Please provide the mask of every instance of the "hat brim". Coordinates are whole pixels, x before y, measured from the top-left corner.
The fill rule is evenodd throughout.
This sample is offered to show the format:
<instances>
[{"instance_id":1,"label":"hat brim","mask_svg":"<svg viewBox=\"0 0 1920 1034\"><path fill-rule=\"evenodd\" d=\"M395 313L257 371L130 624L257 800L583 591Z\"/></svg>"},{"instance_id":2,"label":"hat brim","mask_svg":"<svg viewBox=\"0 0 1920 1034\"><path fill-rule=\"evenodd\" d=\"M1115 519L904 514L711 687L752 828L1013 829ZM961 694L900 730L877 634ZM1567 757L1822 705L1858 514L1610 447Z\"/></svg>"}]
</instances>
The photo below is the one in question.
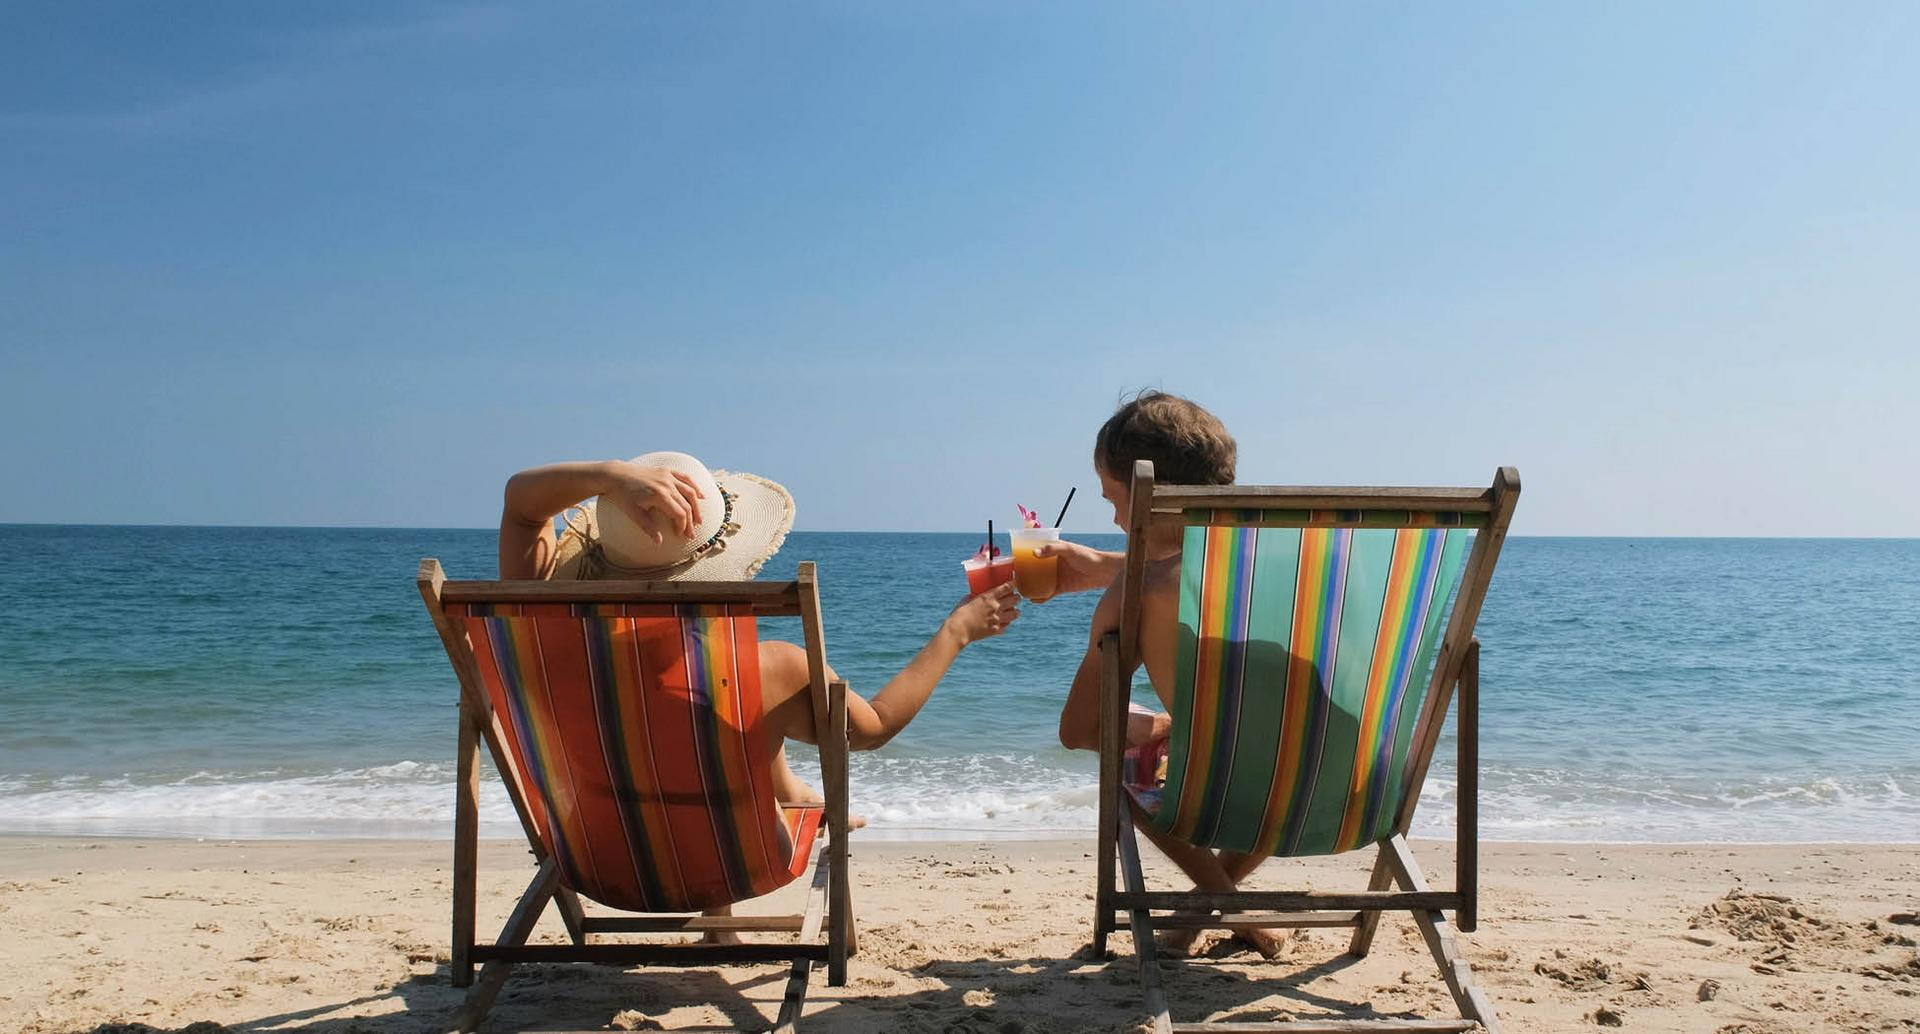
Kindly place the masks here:
<instances>
[{"instance_id":1,"label":"hat brim","mask_svg":"<svg viewBox=\"0 0 1920 1034\"><path fill-rule=\"evenodd\" d=\"M732 524L709 551L670 567L635 572L610 563L596 545L598 523L595 518L596 499L588 499L567 515L567 527L557 543L551 578L558 580L639 579L673 581L733 581L750 579L778 552L793 524L796 509L791 494L780 484L750 473L714 470L715 483L732 498Z\"/></svg>"}]
</instances>

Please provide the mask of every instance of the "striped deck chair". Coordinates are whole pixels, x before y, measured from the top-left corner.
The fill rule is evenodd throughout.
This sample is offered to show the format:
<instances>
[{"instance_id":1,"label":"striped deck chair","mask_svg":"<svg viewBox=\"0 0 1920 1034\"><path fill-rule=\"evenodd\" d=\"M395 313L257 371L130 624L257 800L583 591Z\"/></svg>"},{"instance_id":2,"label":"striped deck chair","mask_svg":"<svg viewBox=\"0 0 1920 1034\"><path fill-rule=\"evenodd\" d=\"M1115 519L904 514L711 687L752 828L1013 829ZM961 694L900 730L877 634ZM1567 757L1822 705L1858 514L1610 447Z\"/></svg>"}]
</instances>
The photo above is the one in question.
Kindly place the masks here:
<instances>
[{"instance_id":1,"label":"striped deck chair","mask_svg":"<svg viewBox=\"0 0 1920 1034\"><path fill-rule=\"evenodd\" d=\"M453 1029L477 1030L516 961L692 965L749 962L790 963L791 971L776 1030L790 1031L798 1019L813 963L827 962L829 984L841 985L855 942L846 867L847 795L846 683L827 682L815 569L805 562L792 582L447 582L436 559L420 565L417 584L458 677L460 694L451 971L455 986L472 986ZM762 738L757 616L801 617L817 722L826 806L781 807L769 780L774 746ZM494 944L474 939L480 745L486 746L531 844L538 870ZM798 878L818 853L804 914L746 917L689 915L760 897ZM793 942L726 945L609 940L609 935L767 930L798 935ZM572 944L529 945L526 939L549 902L555 902ZM580 899L642 915L587 916ZM825 849L814 851L823 824L829 833Z\"/></svg>"},{"instance_id":2,"label":"striped deck chair","mask_svg":"<svg viewBox=\"0 0 1920 1034\"><path fill-rule=\"evenodd\" d=\"M1478 644L1473 629L1520 490L1517 470L1501 468L1489 489L1315 488L1156 486L1151 463L1141 462L1133 474L1120 630L1103 639L1099 842L1094 948L1104 952L1107 934L1129 922L1154 1030L1434 1031L1499 1030L1493 1010L1460 957L1445 909L1463 932L1475 929L1477 904ZM1155 959L1154 928L1351 927L1350 953L1366 954L1383 910L1410 911L1462 1016L1459 1020L1341 1019L1268 1024L1172 1024ZM1135 821L1182 842L1262 857L1327 855L1373 847L1378 852L1366 892L1149 892L1141 876ZM1165 742L1126 750L1121 739L1137 650L1148 528L1169 524L1183 527L1172 733ZM1405 840L1451 699L1458 690L1457 866L1453 891L1430 889ZM1116 860L1127 887L1115 887Z\"/></svg>"}]
</instances>

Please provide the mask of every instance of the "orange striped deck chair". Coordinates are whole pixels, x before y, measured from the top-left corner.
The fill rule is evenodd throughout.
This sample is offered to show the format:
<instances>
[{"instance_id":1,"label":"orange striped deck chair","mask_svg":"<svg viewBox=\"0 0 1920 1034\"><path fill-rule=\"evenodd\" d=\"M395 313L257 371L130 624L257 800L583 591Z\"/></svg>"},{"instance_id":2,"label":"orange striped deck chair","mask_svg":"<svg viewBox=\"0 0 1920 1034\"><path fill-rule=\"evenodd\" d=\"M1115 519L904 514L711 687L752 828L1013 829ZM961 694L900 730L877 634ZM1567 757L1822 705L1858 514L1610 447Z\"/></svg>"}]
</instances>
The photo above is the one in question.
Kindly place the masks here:
<instances>
[{"instance_id":1,"label":"orange striped deck chair","mask_svg":"<svg viewBox=\"0 0 1920 1034\"><path fill-rule=\"evenodd\" d=\"M423 560L416 581L460 683L451 979L470 990L453 1027L459 1031L477 1030L516 962L699 965L752 962L787 963L792 968L775 1029L790 1032L799 1018L812 965L825 961L830 984L842 985L855 937L846 869L847 791L846 684L825 682L826 665L814 566L805 562L790 582L447 581L437 560ZM799 616L811 673L826 805L788 808L776 801L770 779L776 744L763 735L757 617ZM479 943L475 936L479 764L484 744L532 845L538 869L495 943ZM799 878L811 864L814 871L804 913L766 916L697 915L763 896ZM635 940L636 936L716 931L792 934L790 941L720 944ZM550 901L556 906L572 944L527 944L528 936ZM583 900L626 914L588 915Z\"/></svg>"},{"instance_id":2,"label":"orange striped deck chair","mask_svg":"<svg viewBox=\"0 0 1920 1034\"><path fill-rule=\"evenodd\" d=\"M1154 1031L1499 1031L1494 1011L1458 952L1452 927L1471 933L1477 924L1478 642L1473 630L1520 491L1517 470L1501 467L1489 488L1306 488L1156 485L1151 463L1141 462L1133 472L1120 630L1102 639L1101 778L1094 948L1104 952L1107 934L1129 923ZM1279 1023L1172 1023L1155 958L1154 929L1352 927L1350 954L1366 955L1383 910L1410 912L1460 1012L1460 1019L1318 1017ZM1148 892L1142 876L1135 831L1143 821L1160 837L1256 859L1338 854L1371 848L1376 852L1369 888L1353 892ZM1171 732L1165 741L1128 748L1121 742L1138 647L1149 529L1182 529ZM1452 699L1457 696L1458 778L1454 890L1431 890L1405 839ZM1126 888L1115 887L1117 862Z\"/></svg>"}]
</instances>

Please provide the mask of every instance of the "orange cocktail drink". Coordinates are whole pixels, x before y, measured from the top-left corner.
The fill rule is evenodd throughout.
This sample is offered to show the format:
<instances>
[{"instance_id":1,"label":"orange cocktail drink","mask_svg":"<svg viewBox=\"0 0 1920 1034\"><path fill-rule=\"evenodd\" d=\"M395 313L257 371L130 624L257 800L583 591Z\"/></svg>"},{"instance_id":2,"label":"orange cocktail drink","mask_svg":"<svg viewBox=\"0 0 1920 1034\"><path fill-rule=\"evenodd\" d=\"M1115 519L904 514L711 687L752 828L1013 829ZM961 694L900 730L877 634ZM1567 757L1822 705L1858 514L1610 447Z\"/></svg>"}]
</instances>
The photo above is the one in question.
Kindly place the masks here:
<instances>
[{"instance_id":1,"label":"orange cocktail drink","mask_svg":"<svg viewBox=\"0 0 1920 1034\"><path fill-rule=\"evenodd\" d=\"M1018 591L1031 602L1039 603L1050 599L1057 591L1058 559L1052 556L1042 557L1034 555L1040 545L1059 541L1060 534L1058 528L1023 528L1011 530L1014 580Z\"/></svg>"}]
</instances>

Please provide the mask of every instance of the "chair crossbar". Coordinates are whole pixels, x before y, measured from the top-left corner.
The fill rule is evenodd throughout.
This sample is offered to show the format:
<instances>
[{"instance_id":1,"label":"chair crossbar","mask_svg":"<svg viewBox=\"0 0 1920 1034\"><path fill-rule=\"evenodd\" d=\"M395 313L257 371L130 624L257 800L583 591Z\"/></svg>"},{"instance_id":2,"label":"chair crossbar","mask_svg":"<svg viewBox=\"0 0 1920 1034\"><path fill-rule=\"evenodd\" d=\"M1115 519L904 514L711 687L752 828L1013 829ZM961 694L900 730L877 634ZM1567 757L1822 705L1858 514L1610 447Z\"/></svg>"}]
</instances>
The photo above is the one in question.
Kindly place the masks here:
<instances>
[{"instance_id":1,"label":"chair crossbar","mask_svg":"<svg viewBox=\"0 0 1920 1034\"><path fill-rule=\"evenodd\" d=\"M1224 508L1389 509L1476 512L1492 512L1495 499L1489 489L1446 487L1353 487L1211 485L1154 486L1151 498L1153 509Z\"/></svg>"},{"instance_id":2,"label":"chair crossbar","mask_svg":"<svg viewBox=\"0 0 1920 1034\"><path fill-rule=\"evenodd\" d=\"M1307 911L1303 912L1241 912L1155 915L1152 921L1157 928L1174 929L1323 928L1352 927L1359 923L1364 912ZM1114 922L1116 926L1127 921L1127 912L1116 912Z\"/></svg>"},{"instance_id":3,"label":"chair crossbar","mask_svg":"<svg viewBox=\"0 0 1920 1034\"><path fill-rule=\"evenodd\" d=\"M1267 909L1279 911L1348 910L1428 911L1455 908L1459 897L1452 892L1422 890L1413 892L1397 891L1330 893L1274 891L1236 891L1232 892L1172 891L1117 892L1110 898L1117 909L1139 908L1183 912L1202 912L1225 909Z\"/></svg>"},{"instance_id":4,"label":"chair crossbar","mask_svg":"<svg viewBox=\"0 0 1920 1034\"><path fill-rule=\"evenodd\" d=\"M1231 1032L1295 1034L1404 1034L1411 1031L1426 1034L1443 1034L1480 1030L1480 1023L1464 1020L1381 1019L1358 1019L1354 1020L1305 1020L1268 1023L1248 1022L1210 1022L1173 1024L1170 1030L1176 1034L1227 1034Z\"/></svg>"},{"instance_id":5,"label":"chair crossbar","mask_svg":"<svg viewBox=\"0 0 1920 1034\"><path fill-rule=\"evenodd\" d=\"M701 582L597 580L593 581L522 581L448 580L441 586L439 598L443 604L542 603L564 602L569 603L691 604L706 603L750 604L757 607L792 607L797 615L800 591L796 582Z\"/></svg>"},{"instance_id":6,"label":"chair crossbar","mask_svg":"<svg viewBox=\"0 0 1920 1034\"><path fill-rule=\"evenodd\" d=\"M1170 930L1262 930L1269 927L1294 928L1357 927L1362 911L1237 911L1198 913L1187 912L1170 915L1154 915L1154 927ZM1113 924L1119 927L1127 922L1127 912L1115 911Z\"/></svg>"},{"instance_id":7,"label":"chair crossbar","mask_svg":"<svg viewBox=\"0 0 1920 1034\"><path fill-rule=\"evenodd\" d=\"M701 944L590 944L581 945L476 945L472 950L473 957L480 961L618 964L658 963L688 965L765 962L789 962L799 959L825 961L829 955L825 944L762 944L758 943L723 945Z\"/></svg>"},{"instance_id":8,"label":"chair crossbar","mask_svg":"<svg viewBox=\"0 0 1920 1034\"><path fill-rule=\"evenodd\" d=\"M803 928L804 916L799 914L764 916L654 916L588 917L583 921L583 931L588 934L629 933L671 933L716 931L755 932L797 932Z\"/></svg>"}]
</instances>

